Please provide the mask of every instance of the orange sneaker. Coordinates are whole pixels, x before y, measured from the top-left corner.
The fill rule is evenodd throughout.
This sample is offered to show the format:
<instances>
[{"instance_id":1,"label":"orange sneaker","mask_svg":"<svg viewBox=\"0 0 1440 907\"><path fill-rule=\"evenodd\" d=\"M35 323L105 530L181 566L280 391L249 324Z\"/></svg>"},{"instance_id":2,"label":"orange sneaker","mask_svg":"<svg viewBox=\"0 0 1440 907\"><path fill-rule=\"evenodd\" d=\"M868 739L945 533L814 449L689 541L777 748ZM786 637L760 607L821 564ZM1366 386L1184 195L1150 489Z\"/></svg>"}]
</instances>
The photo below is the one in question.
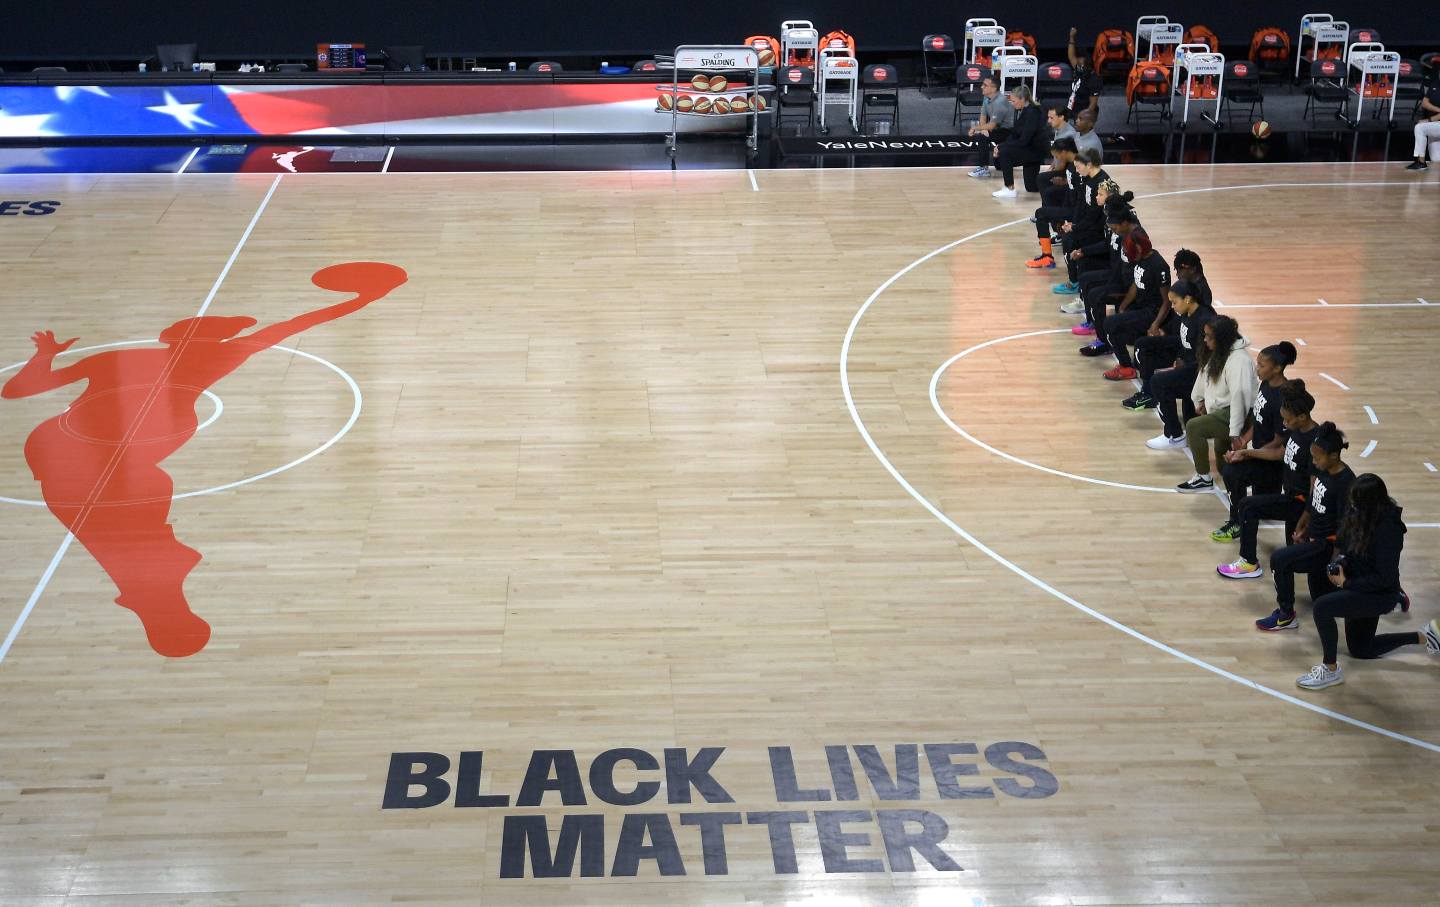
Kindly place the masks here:
<instances>
[{"instance_id":1,"label":"orange sneaker","mask_svg":"<svg viewBox=\"0 0 1440 907\"><path fill-rule=\"evenodd\" d=\"M1052 269L1056 267L1055 261L1052 255L1047 254L1043 254L1026 262L1026 267L1032 269Z\"/></svg>"}]
</instances>

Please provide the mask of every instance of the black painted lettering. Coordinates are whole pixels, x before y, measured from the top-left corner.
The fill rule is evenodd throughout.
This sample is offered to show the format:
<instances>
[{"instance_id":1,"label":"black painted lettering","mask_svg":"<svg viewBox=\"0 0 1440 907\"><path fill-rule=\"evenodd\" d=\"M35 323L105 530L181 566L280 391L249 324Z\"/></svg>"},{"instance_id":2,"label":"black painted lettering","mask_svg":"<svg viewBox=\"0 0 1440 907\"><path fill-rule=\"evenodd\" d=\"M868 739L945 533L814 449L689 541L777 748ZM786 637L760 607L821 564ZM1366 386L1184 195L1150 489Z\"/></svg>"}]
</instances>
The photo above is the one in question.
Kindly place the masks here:
<instances>
[{"instance_id":1,"label":"black painted lettering","mask_svg":"<svg viewBox=\"0 0 1440 907\"><path fill-rule=\"evenodd\" d=\"M853 801L861 799L848 753L848 747L843 745L827 745L825 749L836 800L845 801Z\"/></svg>"},{"instance_id":2,"label":"black painted lettering","mask_svg":"<svg viewBox=\"0 0 1440 907\"><path fill-rule=\"evenodd\" d=\"M855 872L884 872L884 862L878 859L851 859L847 848L869 846L870 836L864 833L844 833L840 825L845 822L874 822L871 812L860 810L815 810L815 819L826 873Z\"/></svg>"},{"instance_id":3,"label":"black painted lettering","mask_svg":"<svg viewBox=\"0 0 1440 907\"><path fill-rule=\"evenodd\" d=\"M538 750L533 752L516 803L520 807L540 805L546 791L559 791L563 805L587 805L574 751L568 750ZM556 777L551 777L552 769Z\"/></svg>"},{"instance_id":4,"label":"black painted lettering","mask_svg":"<svg viewBox=\"0 0 1440 907\"><path fill-rule=\"evenodd\" d=\"M985 759L996 769L1025 777L1031 781L1031 785L1024 785L1011 778L993 778L996 787L1005 794L1018 798L1039 799L1054 795L1058 790L1058 779L1048 770L1026 762L1016 760L1012 755L1027 760L1047 761L1044 752L1034 745L1022 742L1008 741L993 744L985 750Z\"/></svg>"},{"instance_id":5,"label":"black painted lettering","mask_svg":"<svg viewBox=\"0 0 1440 907\"><path fill-rule=\"evenodd\" d=\"M770 746L768 750L776 796L779 802L797 802L828 801L831 797L831 792L824 788L806 789L799 788L792 754L789 747L779 746Z\"/></svg>"},{"instance_id":6,"label":"black painted lettering","mask_svg":"<svg viewBox=\"0 0 1440 907\"><path fill-rule=\"evenodd\" d=\"M899 809L895 810L878 810L877 814L891 872L915 872L915 866L911 851L918 853L939 871L958 872L963 869L938 846L948 837L948 825L941 816L926 810ZM922 829L913 833L906 830L906 823L919 822Z\"/></svg>"},{"instance_id":7,"label":"black painted lettering","mask_svg":"<svg viewBox=\"0 0 1440 907\"><path fill-rule=\"evenodd\" d=\"M504 819L501 850L500 878L525 878L526 851L530 854L531 875L535 878L564 878L572 876L577 849L580 856L580 876L585 877L604 877L604 817L600 815L568 815L564 817L552 856L547 820L544 815L506 815Z\"/></svg>"},{"instance_id":8,"label":"black painted lettering","mask_svg":"<svg viewBox=\"0 0 1440 907\"><path fill-rule=\"evenodd\" d=\"M442 777L450 768L450 760L444 754L428 752L403 752L392 754L382 801L382 809L416 809L432 807L444 802L450 796L450 785ZM413 786L420 786L424 788L423 792L412 797L408 790Z\"/></svg>"},{"instance_id":9,"label":"black painted lettering","mask_svg":"<svg viewBox=\"0 0 1440 907\"><path fill-rule=\"evenodd\" d=\"M739 812L704 812L702 813L684 813L680 815L681 825L694 825L700 828L702 850L706 875L728 875L728 861L725 838L724 825L739 824L743 821Z\"/></svg>"},{"instance_id":10,"label":"black painted lettering","mask_svg":"<svg viewBox=\"0 0 1440 907\"><path fill-rule=\"evenodd\" d=\"M725 747L704 747L696 754L693 760L687 760L686 748L668 748L664 751L668 803L692 803L690 788L694 787L708 803L734 803L734 798L711 776L711 769L724 751Z\"/></svg>"},{"instance_id":11,"label":"black painted lettering","mask_svg":"<svg viewBox=\"0 0 1440 907\"><path fill-rule=\"evenodd\" d=\"M627 793L616 790L614 779L614 770L618 762L629 761L641 770L651 771L659 769L659 763L651 754L643 750L628 748L617 748L600 753L591 764L589 775L591 792L602 801L613 805L630 806L646 803L656 795L660 786L659 781L639 781L633 790Z\"/></svg>"},{"instance_id":12,"label":"black painted lettering","mask_svg":"<svg viewBox=\"0 0 1440 907\"><path fill-rule=\"evenodd\" d=\"M36 216L39 215L47 215L52 213L63 203L53 200L48 200L44 201L32 201L23 212L24 215Z\"/></svg>"},{"instance_id":13,"label":"black painted lettering","mask_svg":"<svg viewBox=\"0 0 1440 907\"><path fill-rule=\"evenodd\" d=\"M778 874L793 874L798 872L791 825L808 822L808 814L803 811L767 811L746 813L747 824L766 824L768 828L774 871Z\"/></svg>"},{"instance_id":14,"label":"black painted lettering","mask_svg":"<svg viewBox=\"0 0 1440 907\"><path fill-rule=\"evenodd\" d=\"M877 747L868 745L854 746L855 751L867 776L879 799L888 801L905 800L916 800L920 798L918 745L912 744L901 744L895 746L896 775L892 778Z\"/></svg>"},{"instance_id":15,"label":"black painted lettering","mask_svg":"<svg viewBox=\"0 0 1440 907\"><path fill-rule=\"evenodd\" d=\"M660 813L625 814L611 871L611 877L637 876L639 861L646 859L655 859L660 875L665 876L686 875L674 833L667 816ZM648 833L651 844L643 844Z\"/></svg>"},{"instance_id":16,"label":"black painted lettering","mask_svg":"<svg viewBox=\"0 0 1440 907\"><path fill-rule=\"evenodd\" d=\"M498 807L509 806L509 795L480 795L481 773L483 758L483 751L462 751L460 755L455 786L455 804L456 808L471 807Z\"/></svg>"},{"instance_id":17,"label":"black painted lettering","mask_svg":"<svg viewBox=\"0 0 1440 907\"><path fill-rule=\"evenodd\" d=\"M976 763L952 763L951 758L956 755L978 755L978 747L972 743L948 743L944 744L925 744L924 748L940 797L944 799L987 799L995 797L991 787L962 787L957 781L957 777L978 775L979 769Z\"/></svg>"},{"instance_id":18,"label":"black painted lettering","mask_svg":"<svg viewBox=\"0 0 1440 907\"><path fill-rule=\"evenodd\" d=\"M18 216L22 208L29 203L26 201L0 201L0 216Z\"/></svg>"}]
</instances>

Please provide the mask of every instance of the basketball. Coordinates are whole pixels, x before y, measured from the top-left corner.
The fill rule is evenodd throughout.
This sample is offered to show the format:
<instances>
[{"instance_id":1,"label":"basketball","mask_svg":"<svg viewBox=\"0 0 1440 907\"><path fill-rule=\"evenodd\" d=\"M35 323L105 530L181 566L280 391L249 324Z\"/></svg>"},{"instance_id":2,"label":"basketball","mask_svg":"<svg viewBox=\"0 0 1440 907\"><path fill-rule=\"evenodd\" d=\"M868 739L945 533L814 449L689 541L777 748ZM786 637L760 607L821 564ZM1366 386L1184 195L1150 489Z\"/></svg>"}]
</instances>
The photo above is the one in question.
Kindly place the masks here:
<instances>
[{"instance_id":1,"label":"basketball","mask_svg":"<svg viewBox=\"0 0 1440 907\"><path fill-rule=\"evenodd\" d=\"M743 96L735 96L729 101L731 112L748 112L749 106L747 99Z\"/></svg>"},{"instance_id":2,"label":"basketball","mask_svg":"<svg viewBox=\"0 0 1440 907\"><path fill-rule=\"evenodd\" d=\"M681 112L688 112L692 110L694 103L693 97L687 95L681 95L675 103L676 108Z\"/></svg>"},{"instance_id":3,"label":"basketball","mask_svg":"<svg viewBox=\"0 0 1440 907\"><path fill-rule=\"evenodd\" d=\"M753 104L754 108L758 111L765 111L767 108L767 102L763 94L756 94Z\"/></svg>"},{"instance_id":4,"label":"basketball","mask_svg":"<svg viewBox=\"0 0 1440 907\"><path fill-rule=\"evenodd\" d=\"M728 87L728 81L725 76L716 75L711 78L709 82L709 90L713 92L722 92Z\"/></svg>"},{"instance_id":5,"label":"basketball","mask_svg":"<svg viewBox=\"0 0 1440 907\"><path fill-rule=\"evenodd\" d=\"M710 89L710 79L707 75L701 74L696 74L691 81L691 86L698 91L705 91Z\"/></svg>"},{"instance_id":6,"label":"basketball","mask_svg":"<svg viewBox=\"0 0 1440 907\"><path fill-rule=\"evenodd\" d=\"M1252 126L1252 134L1255 138L1263 140L1268 138L1271 133L1271 129L1269 123L1263 120L1256 123Z\"/></svg>"},{"instance_id":7,"label":"basketball","mask_svg":"<svg viewBox=\"0 0 1440 907\"><path fill-rule=\"evenodd\" d=\"M763 67L773 66L775 62L775 55L773 51L767 48L759 51L759 65Z\"/></svg>"},{"instance_id":8,"label":"basketball","mask_svg":"<svg viewBox=\"0 0 1440 907\"><path fill-rule=\"evenodd\" d=\"M657 110L667 111L671 110L674 105L674 96L668 93L660 93L657 103Z\"/></svg>"},{"instance_id":9,"label":"basketball","mask_svg":"<svg viewBox=\"0 0 1440 907\"><path fill-rule=\"evenodd\" d=\"M712 104L711 98L701 97L694 100L693 107L693 112L698 113L707 113L711 112Z\"/></svg>"},{"instance_id":10,"label":"basketball","mask_svg":"<svg viewBox=\"0 0 1440 907\"><path fill-rule=\"evenodd\" d=\"M716 98L712 104L712 112L716 114L725 114L731 112L731 106L729 101L724 98Z\"/></svg>"}]
</instances>

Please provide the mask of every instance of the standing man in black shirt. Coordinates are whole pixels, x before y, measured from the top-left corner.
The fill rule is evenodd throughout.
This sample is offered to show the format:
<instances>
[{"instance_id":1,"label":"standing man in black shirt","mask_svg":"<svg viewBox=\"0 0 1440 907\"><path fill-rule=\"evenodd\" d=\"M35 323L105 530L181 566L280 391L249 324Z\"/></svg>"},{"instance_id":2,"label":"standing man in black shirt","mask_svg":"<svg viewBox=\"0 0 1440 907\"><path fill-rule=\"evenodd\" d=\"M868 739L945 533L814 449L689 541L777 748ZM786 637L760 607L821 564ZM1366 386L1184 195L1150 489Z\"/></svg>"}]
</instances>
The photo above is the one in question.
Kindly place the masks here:
<instances>
[{"instance_id":1,"label":"standing man in black shirt","mask_svg":"<svg viewBox=\"0 0 1440 907\"><path fill-rule=\"evenodd\" d=\"M1071 122L1075 122L1081 111L1089 111L1093 120L1098 120L1099 99L1103 86L1100 76L1094 73L1090 59L1079 52L1076 43L1078 29L1072 26L1069 33L1067 52L1073 75L1070 94L1067 103L1071 116Z\"/></svg>"}]
</instances>

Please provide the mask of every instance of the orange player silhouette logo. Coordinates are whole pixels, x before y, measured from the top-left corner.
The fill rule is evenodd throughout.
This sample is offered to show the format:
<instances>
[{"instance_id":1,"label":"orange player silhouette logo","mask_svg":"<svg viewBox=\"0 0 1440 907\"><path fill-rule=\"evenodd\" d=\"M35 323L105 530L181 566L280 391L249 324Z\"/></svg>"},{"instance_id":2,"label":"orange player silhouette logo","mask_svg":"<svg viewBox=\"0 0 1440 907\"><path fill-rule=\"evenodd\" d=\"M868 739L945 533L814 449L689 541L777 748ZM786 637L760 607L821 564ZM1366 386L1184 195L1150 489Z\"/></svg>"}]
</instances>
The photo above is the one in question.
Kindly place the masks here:
<instances>
[{"instance_id":1,"label":"orange player silhouette logo","mask_svg":"<svg viewBox=\"0 0 1440 907\"><path fill-rule=\"evenodd\" d=\"M55 369L52 361L79 339L58 342L49 330L32 335L37 352L0 391L5 399L35 395L79 381L89 383L67 410L39 425L26 439L25 458L41 487L47 507L93 555L120 590L115 602L139 615L152 649L166 657L186 657L203 649L212 633L209 624L191 611L183 592L184 580L203 556L177 539L168 521L174 481L159 465L192 437L198 427L195 409L200 394L258 353L304 330L346 316L383 297L408 280L404 269L385 263L361 262L330 266L313 274L312 282L323 289L354 294L353 298L241 335L258 322L252 318L203 315L179 321L159 334L164 348L110 350Z\"/></svg>"}]
</instances>

